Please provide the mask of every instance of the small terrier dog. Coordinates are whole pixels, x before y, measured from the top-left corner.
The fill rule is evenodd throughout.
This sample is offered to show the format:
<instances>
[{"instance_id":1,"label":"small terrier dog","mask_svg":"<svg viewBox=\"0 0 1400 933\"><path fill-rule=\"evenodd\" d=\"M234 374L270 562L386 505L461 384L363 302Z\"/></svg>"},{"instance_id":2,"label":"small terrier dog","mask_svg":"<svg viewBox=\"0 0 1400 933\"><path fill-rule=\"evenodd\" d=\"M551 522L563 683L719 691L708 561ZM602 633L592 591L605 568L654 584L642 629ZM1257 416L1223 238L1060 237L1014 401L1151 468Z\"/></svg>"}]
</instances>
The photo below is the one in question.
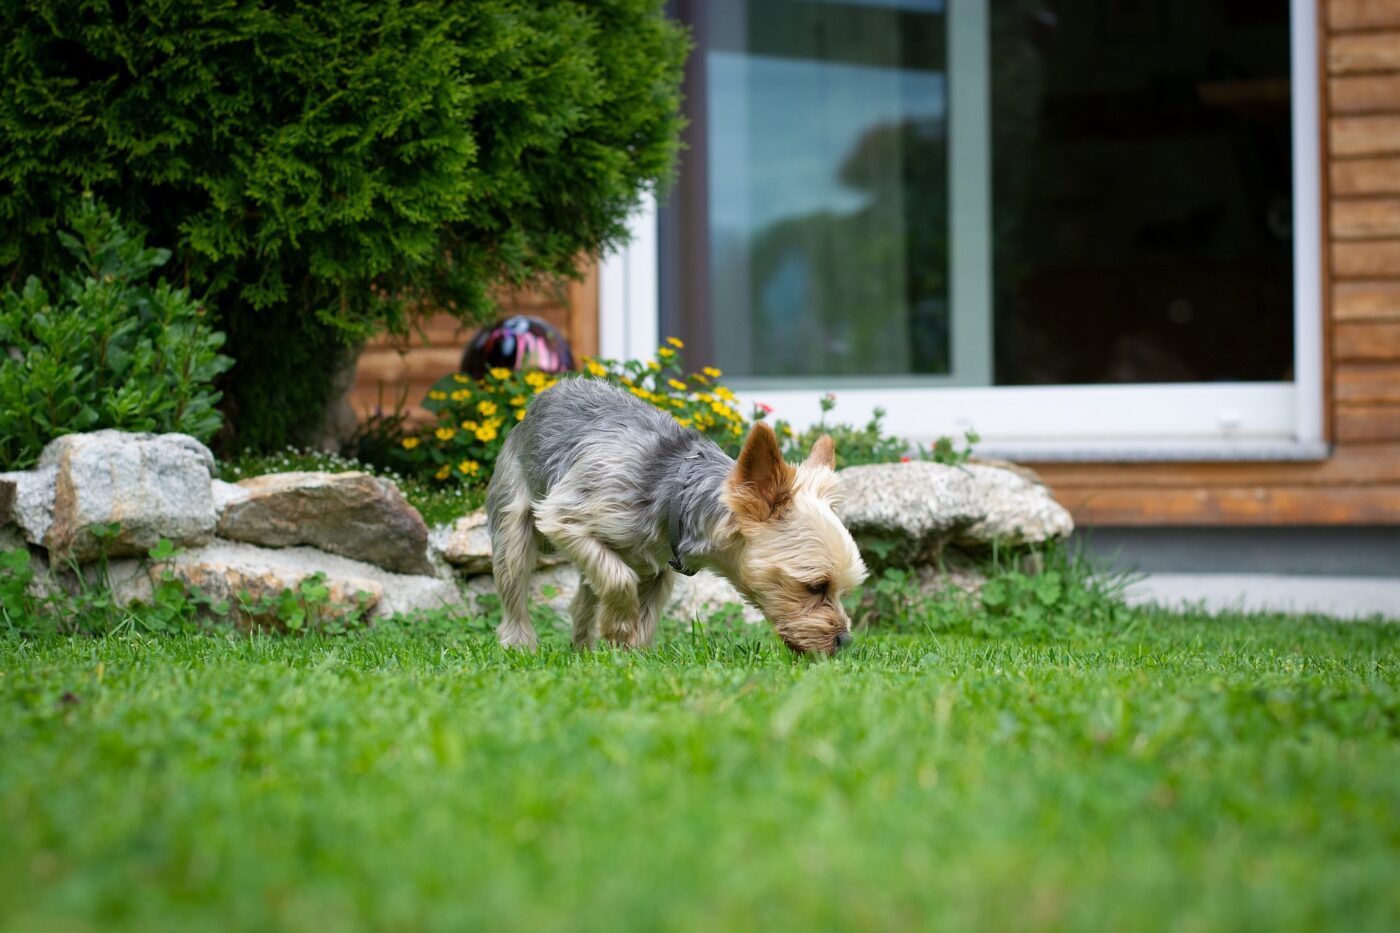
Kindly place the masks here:
<instances>
[{"instance_id":1,"label":"small terrier dog","mask_svg":"<svg viewBox=\"0 0 1400 933\"><path fill-rule=\"evenodd\" d=\"M850 534L832 510L837 485L832 438L822 436L805 462L795 468L784 462L774 431L761 421L753 426L736 463L708 439L619 388L591 379L570 377L538 397L502 447L487 497L494 575L504 614L497 636L503 646L533 649L538 642L528 614L527 597L538 544L546 542L577 567L581 583L571 606L574 645L591 648L598 636L619 645L649 646L677 573L689 574L706 567L724 577L772 623L781 639L795 652L833 654L851 642L850 621L840 599L865 579L866 569Z\"/></svg>"}]
</instances>

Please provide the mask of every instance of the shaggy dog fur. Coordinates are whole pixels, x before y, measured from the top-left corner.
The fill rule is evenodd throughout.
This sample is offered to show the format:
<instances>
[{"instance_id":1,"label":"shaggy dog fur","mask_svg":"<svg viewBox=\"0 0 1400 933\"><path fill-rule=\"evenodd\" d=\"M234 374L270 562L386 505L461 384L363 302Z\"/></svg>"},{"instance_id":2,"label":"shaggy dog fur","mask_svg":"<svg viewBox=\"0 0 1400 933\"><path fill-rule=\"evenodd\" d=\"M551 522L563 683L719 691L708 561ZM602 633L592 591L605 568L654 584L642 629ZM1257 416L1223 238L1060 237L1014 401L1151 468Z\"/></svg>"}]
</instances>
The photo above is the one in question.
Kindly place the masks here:
<instances>
[{"instance_id":1,"label":"shaggy dog fur","mask_svg":"<svg viewBox=\"0 0 1400 933\"><path fill-rule=\"evenodd\" d=\"M594 379L564 379L533 402L525 419L510 434L497 461L487 500L495 578L504 616L497 635L504 646L532 649L537 642L526 603L538 545L546 542L578 567L581 585L571 607L574 645L587 648L599 637L632 647L650 644L675 576L707 567L722 576L765 615L787 646L798 652L833 653L850 641L850 622L840 599L864 580L867 572L852 538L832 510L837 485L832 439L824 436L801 466L785 464L774 431L761 421L752 428L736 463L712 442L622 390Z\"/></svg>"}]
</instances>

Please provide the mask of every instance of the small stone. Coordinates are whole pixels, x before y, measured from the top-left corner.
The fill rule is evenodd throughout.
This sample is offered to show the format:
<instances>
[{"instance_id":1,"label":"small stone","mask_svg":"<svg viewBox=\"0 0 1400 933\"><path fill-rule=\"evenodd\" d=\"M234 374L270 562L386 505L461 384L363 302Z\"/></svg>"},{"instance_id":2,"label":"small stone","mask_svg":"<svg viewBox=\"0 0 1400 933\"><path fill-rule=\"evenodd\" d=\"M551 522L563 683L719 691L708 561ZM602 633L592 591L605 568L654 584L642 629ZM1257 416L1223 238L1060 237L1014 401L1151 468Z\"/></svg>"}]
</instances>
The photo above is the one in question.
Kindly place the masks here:
<instances>
[{"instance_id":1,"label":"small stone","mask_svg":"<svg viewBox=\"0 0 1400 933\"><path fill-rule=\"evenodd\" d=\"M432 544L442 558L460 574L467 577L492 573L492 549L486 509L479 509L462 517L446 528L435 529L431 536ZM539 550L537 554L536 567L548 567L563 563L565 558L553 551Z\"/></svg>"}]
</instances>

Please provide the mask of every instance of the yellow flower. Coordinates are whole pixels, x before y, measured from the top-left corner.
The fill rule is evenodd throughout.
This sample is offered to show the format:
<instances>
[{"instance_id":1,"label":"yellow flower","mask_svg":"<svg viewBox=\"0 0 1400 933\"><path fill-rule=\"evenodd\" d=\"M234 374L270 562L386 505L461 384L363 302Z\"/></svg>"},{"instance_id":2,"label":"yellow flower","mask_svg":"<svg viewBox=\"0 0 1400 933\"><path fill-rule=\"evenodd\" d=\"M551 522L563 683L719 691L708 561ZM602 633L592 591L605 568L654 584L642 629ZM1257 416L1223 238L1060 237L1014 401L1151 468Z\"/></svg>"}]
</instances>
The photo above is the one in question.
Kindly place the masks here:
<instances>
[{"instance_id":1,"label":"yellow flower","mask_svg":"<svg viewBox=\"0 0 1400 933\"><path fill-rule=\"evenodd\" d=\"M454 381L460 384L466 384L471 381L469 377L461 373L454 373L452 377Z\"/></svg>"},{"instance_id":2,"label":"yellow flower","mask_svg":"<svg viewBox=\"0 0 1400 933\"><path fill-rule=\"evenodd\" d=\"M525 380L528 385L538 390L541 385L545 382L546 378L542 372L536 371L532 371L526 375Z\"/></svg>"},{"instance_id":3,"label":"yellow flower","mask_svg":"<svg viewBox=\"0 0 1400 933\"><path fill-rule=\"evenodd\" d=\"M668 347L659 347L657 353L661 359L669 360L675 356L675 351Z\"/></svg>"},{"instance_id":4,"label":"yellow flower","mask_svg":"<svg viewBox=\"0 0 1400 933\"><path fill-rule=\"evenodd\" d=\"M794 432L790 425L786 424L782 424L782 433L786 436L792 436Z\"/></svg>"},{"instance_id":5,"label":"yellow flower","mask_svg":"<svg viewBox=\"0 0 1400 933\"><path fill-rule=\"evenodd\" d=\"M696 396L697 400L706 403L714 403L715 399L714 396L708 393L701 393Z\"/></svg>"},{"instance_id":6,"label":"yellow flower","mask_svg":"<svg viewBox=\"0 0 1400 933\"><path fill-rule=\"evenodd\" d=\"M464 430L474 432L477 430L478 426L477 422L473 420L466 420L461 423L461 428Z\"/></svg>"},{"instance_id":7,"label":"yellow flower","mask_svg":"<svg viewBox=\"0 0 1400 933\"><path fill-rule=\"evenodd\" d=\"M679 425L686 428L690 428L692 425L691 419L687 418L683 418L677 417L677 421Z\"/></svg>"},{"instance_id":8,"label":"yellow flower","mask_svg":"<svg viewBox=\"0 0 1400 933\"><path fill-rule=\"evenodd\" d=\"M685 347L683 341L673 336L668 336L666 342L677 349Z\"/></svg>"},{"instance_id":9,"label":"yellow flower","mask_svg":"<svg viewBox=\"0 0 1400 933\"><path fill-rule=\"evenodd\" d=\"M591 359L586 362L586 368L589 373L596 377L603 377L607 375L607 369Z\"/></svg>"},{"instance_id":10,"label":"yellow flower","mask_svg":"<svg viewBox=\"0 0 1400 933\"><path fill-rule=\"evenodd\" d=\"M722 371L714 367L707 367L702 368L702 372L706 375L712 378L718 378L722 376Z\"/></svg>"},{"instance_id":11,"label":"yellow flower","mask_svg":"<svg viewBox=\"0 0 1400 933\"><path fill-rule=\"evenodd\" d=\"M519 421L523 420L526 415L526 411L523 409L518 409L516 412L516 420Z\"/></svg>"},{"instance_id":12,"label":"yellow flower","mask_svg":"<svg viewBox=\"0 0 1400 933\"><path fill-rule=\"evenodd\" d=\"M434 432L438 440L446 442L450 440L455 436L456 432L454 428L444 426L439 428Z\"/></svg>"},{"instance_id":13,"label":"yellow flower","mask_svg":"<svg viewBox=\"0 0 1400 933\"><path fill-rule=\"evenodd\" d=\"M717 401L710 404L711 410L724 417L729 418L730 414L728 407L721 402Z\"/></svg>"},{"instance_id":14,"label":"yellow flower","mask_svg":"<svg viewBox=\"0 0 1400 933\"><path fill-rule=\"evenodd\" d=\"M435 474L435 478L439 480L445 480L451 475L451 467L448 465L443 465Z\"/></svg>"},{"instance_id":15,"label":"yellow flower","mask_svg":"<svg viewBox=\"0 0 1400 933\"><path fill-rule=\"evenodd\" d=\"M730 432L735 436L742 436L742 430L738 424L735 424L731 426Z\"/></svg>"},{"instance_id":16,"label":"yellow flower","mask_svg":"<svg viewBox=\"0 0 1400 933\"><path fill-rule=\"evenodd\" d=\"M655 360L651 360L646 364L648 369L652 371L660 371L662 367L659 362Z\"/></svg>"},{"instance_id":17,"label":"yellow flower","mask_svg":"<svg viewBox=\"0 0 1400 933\"><path fill-rule=\"evenodd\" d=\"M475 435L478 440L484 442L488 442L495 439L497 435L496 429L488 425L483 425L475 431Z\"/></svg>"},{"instance_id":18,"label":"yellow flower","mask_svg":"<svg viewBox=\"0 0 1400 933\"><path fill-rule=\"evenodd\" d=\"M474 460L463 460L456 466L461 473L468 475L475 475L478 473L480 466L478 462Z\"/></svg>"},{"instance_id":19,"label":"yellow flower","mask_svg":"<svg viewBox=\"0 0 1400 933\"><path fill-rule=\"evenodd\" d=\"M515 396L510 399L509 405L514 406L525 406L527 403L527 399L523 396Z\"/></svg>"},{"instance_id":20,"label":"yellow flower","mask_svg":"<svg viewBox=\"0 0 1400 933\"><path fill-rule=\"evenodd\" d=\"M543 392L551 388L557 384L558 379L549 379L539 388L539 392Z\"/></svg>"},{"instance_id":21,"label":"yellow flower","mask_svg":"<svg viewBox=\"0 0 1400 933\"><path fill-rule=\"evenodd\" d=\"M676 390L682 392L686 391L686 384L674 378L669 378L667 381L670 386Z\"/></svg>"},{"instance_id":22,"label":"yellow flower","mask_svg":"<svg viewBox=\"0 0 1400 933\"><path fill-rule=\"evenodd\" d=\"M726 387L721 386L714 389L714 394L721 399L732 402L737 400L734 394Z\"/></svg>"},{"instance_id":23,"label":"yellow flower","mask_svg":"<svg viewBox=\"0 0 1400 933\"><path fill-rule=\"evenodd\" d=\"M690 378L695 381L703 385L709 385L709 379L704 375L700 373L693 373Z\"/></svg>"},{"instance_id":24,"label":"yellow flower","mask_svg":"<svg viewBox=\"0 0 1400 933\"><path fill-rule=\"evenodd\" d=\"M477 404L477 409L479 413L485 416L490 416L496 413L497 406L494 402L488 401L483 401Z\"/></svg>"},{"instance_id":25,"label":"yellow flower","mask_svg":"<svg viewBox=\"0 0 1400 933\"><path fill-rule=\"evenodd\" d=\"M462 389L451 392L450 398L454 401L460 402L469 398L471 394L470 390L466 389Z\"/></svg>"},{"instance_id":26,"label":"yellow flower","mask_svg":"<svg viewBox=\"0 0 1400 933\"><path fill-rule=\"evenodd\" d=\"M415 449L419 444L419 438L410 436L411 437L404 437L401 442L403 448L409 450Z\"/></svg>"},{"instance_id":27,"label":"yellow flower","mask_svg":"<svg viewBox=\"0 0 1400 933\"><path fill-rule=\"evenodd\" d=\"M498 417L494 417L486 420L483 424L486 427L497 430L503 425L503 419Z\"/></svg>"},{"instance_id":28,"label":"yellow flower","mask_svg":"<svg viewBox=\"0 0 1400 933\"><path fill-rule=\"evenodd\" d=\"M634 385L634 381L631 377L625 376L621 376L620 380L622 384L629 387Z\"/></svg>"},{"instance_id":29,"label":"yellow flower","mask_svg":"<svg viewBox=\"0 0 1400 933\"><path fill-rule=\"evenodd\" d=\"M489 375L494 379L502 381L509 379L511 372L510 370L502 367L497 367L489 369Z\"/></svg>"},{"instance_id":30,"label":"yellow flower","mask_svg":"<svg viewBox=\"0 0 1400 933\"><path fill-rule=\"evenodd\" d=\"M685 408L685 400L677 398L670 399L670 403L673 407L678 408Z\"/></svg>"},{"instance_id":31,"label":"yellow flower","mask_svg":"<svg viewBox=\"0 0 1400 933\"><path fill-rule=\"evenodd\" d=\"M429 399L437 401L445 400L447 397L447 393L439 390L433 390L429 392Z\"/></svg>"}]
</instances>

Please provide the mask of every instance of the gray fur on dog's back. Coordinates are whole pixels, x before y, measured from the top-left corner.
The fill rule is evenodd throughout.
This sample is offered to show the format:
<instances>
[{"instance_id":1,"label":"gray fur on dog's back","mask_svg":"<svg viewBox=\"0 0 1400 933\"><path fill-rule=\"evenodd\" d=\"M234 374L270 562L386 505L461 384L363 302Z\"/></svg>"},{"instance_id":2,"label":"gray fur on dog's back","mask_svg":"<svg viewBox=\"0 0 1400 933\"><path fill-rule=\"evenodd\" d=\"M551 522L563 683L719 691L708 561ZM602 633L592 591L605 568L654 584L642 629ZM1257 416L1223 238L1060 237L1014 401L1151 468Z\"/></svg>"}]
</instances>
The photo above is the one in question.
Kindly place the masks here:
<instances>
[{"instance_id":1,"label":"gray fur on dog's back","mask_svg":"<svg viewBox=\"0 0 1400 933\"><path fill-rule=\"evenodd\" d=\"M619 388L592 378L566 377L534 400L525 419L509 434L500 459L516 463L531 501L542 501L567 478L569 495L592 501L595 509L612 507L620 519L625 511L629 530L626 540L609 540L632 560L654 569L669 557L666 523L673 497L680 497L677 508L689 518L682 529L681 551L698 549L702 538L724 510L717 494L734 463L714 443L679 425L674 418ZM686 471L686 484L681 485L682 462L692 453L698 454ZM496 512L490 500L506 485L493 482L487 511Z\"/></svg>"}]
</instances>

